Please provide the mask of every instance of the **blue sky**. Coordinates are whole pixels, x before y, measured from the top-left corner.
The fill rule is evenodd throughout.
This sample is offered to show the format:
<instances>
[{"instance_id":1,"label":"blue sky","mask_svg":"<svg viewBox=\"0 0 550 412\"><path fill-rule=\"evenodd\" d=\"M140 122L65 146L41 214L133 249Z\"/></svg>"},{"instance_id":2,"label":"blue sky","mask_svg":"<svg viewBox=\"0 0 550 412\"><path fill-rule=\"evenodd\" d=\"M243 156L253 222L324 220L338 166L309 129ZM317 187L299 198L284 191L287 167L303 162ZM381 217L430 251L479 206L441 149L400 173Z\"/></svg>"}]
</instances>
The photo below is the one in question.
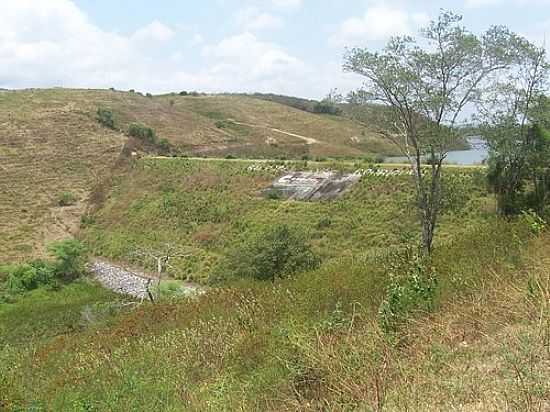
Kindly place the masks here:
<instances>
[{"instance_id":1,"label":"blue sky","mask_svg":"<svg viewBox=\"0 0 550 412\"><path fill-rule=\"evenodd\" d=\"M323 97L332 87L344 92L360 86L361 78L341 72L342 58L346 46L380 48L392 34L413 34L442 8L453 10L464 15L464 24L473 31L480 32L495 24L503 24L541 44L550 32L550 0L466 0L444 1L420 0L416 1L394 0L210 0L196 1L174 0L1 0L0 35L0 88L48 87L52 86L133 89L156 93L169 91L194 90L213 92L272 92L316 98Z\"/></svg>"}]
</instances>

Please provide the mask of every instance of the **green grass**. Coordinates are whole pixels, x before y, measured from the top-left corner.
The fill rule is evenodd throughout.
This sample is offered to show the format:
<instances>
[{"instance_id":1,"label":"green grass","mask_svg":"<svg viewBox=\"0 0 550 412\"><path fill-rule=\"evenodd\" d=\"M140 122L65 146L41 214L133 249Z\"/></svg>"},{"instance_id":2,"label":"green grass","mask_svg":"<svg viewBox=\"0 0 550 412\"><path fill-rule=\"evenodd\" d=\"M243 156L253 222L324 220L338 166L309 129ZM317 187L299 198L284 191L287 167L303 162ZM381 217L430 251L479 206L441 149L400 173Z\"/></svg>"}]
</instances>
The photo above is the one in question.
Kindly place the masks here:
<instances>
[{"instance_id":1,"label":"green grass","mask_svg":"<svg viewBox=\"0 0 550 412\"><path fill-rule=\"evenodd\" d=\"M94 254L122 258L135 247L152 247L169 240L198 251L193 258L174 262L176 276L183 278L192 273L204 281L212 268L239 240L262 226L284 222L305 232L323 261L321 268L273 283L233 279L195 299L165 297L159 304L123 305L114 295L87 282L78 282L56 291L38 290L19 297L14 303L0 303L0 404L7 410L103 411L152 410L180 411L283 410L412 410L449 409L462 404L464 409L534 410L549 399L547 341L550 260L544 254L550 242L547 234L535 239L524 220L506 221L494 217L494 204L484 189L482 169L445 168L446 198L434 254L428 266L437 278L431 313L425 313L422 306L410 307L390 334L381 329L380 308L396 275L403 275L404 263L392 253L415 241L417 223L409 177L366 177L340 200L315 203L273 200L260 197L257 193L280 174L268 161L250 170L250 162L148 159L137 162L129 172L113 177L113 186L95 213L88 217L80 235ZM164 283L160 288L171 295L182 283L178 280ZM318 169L321 165L294 161L286 167ZM339 163L324 165L344 170L362 166Z\"/></svg>"},{"instance_id":2,"label":"green grass","mask_svg":"<svg viewBox=\"0 0 550 412\"><path fill-rule=\"evenodd\" d=\"M542 258L548 238L530 240L524 225L491 220L470 234L437 249L432 264L438 274L439 284L436 312L431 317L420 314L389 341L377 327L377 309L385 295L386 275L382 258L340 258L319 269L276 284L246 283L234 288L221 289L194 300L142 306L99 325L86 328L55 327L58 332L17 346L17 337L9 336L0 353L0 400L10 409L33 406L39 410L168 410L212 411L227 410L374 410L382 403L390 410L429 410L434 404L444 411L459 403L467 407L514 404L521 410L523 395L530 395L530 405L537 405L548 395L546 362L542 324L549 320L543 309L547 296L548 268ZM525 388L514 383L514 363L523 368L532 367ZM9 327L19 320L12 309L1 311ZM75 314L86 300L69 299L67 309ZM526 288L529 278L542 286L529 295ZM48 299L36 299L36 306L49 311ZM487 335L501 337L501 350L496 341L487 345ZM461 381L466 370L473 381ZM488 366L494 373L482 374ZM58 322L53 310L52 325Z\"/></svg>"},{"instance_id":3,"label":"green grass","mask_svg":"<svg viewBox=\"0 0 550 412\"><path fill-rule=\"evenodd\" d=\"M180 159L165 160L143 160L116 183L105 204L92 218L93 223L85 226L80 235L94 254L120 260L128 259L137 247L153 247L170 242L195 251L192 257L177 261L171 274L182 279L190 276L195 280L207 280L214 266L241 237L249 236L264 226L284 223L307 234L315 250L323 260L383 252L416 239L418 225L410 176L386 177L366 176L348 193L335 201L313 202L281 201L262 197L259 193L281 174L268 163L257 164L267 170L249 171L250 162L220 161L204 161ZM443 214L437 242L444 243L484 221L490 214L481 210L492 202L484 191L482 171L467 169L448 169L446 179L453 197ZM312 164L305 166L304 162L289 162L286 167L293 169L333 167L354 170L353 165L337 164Z\"/></svg>"}]
</instances>

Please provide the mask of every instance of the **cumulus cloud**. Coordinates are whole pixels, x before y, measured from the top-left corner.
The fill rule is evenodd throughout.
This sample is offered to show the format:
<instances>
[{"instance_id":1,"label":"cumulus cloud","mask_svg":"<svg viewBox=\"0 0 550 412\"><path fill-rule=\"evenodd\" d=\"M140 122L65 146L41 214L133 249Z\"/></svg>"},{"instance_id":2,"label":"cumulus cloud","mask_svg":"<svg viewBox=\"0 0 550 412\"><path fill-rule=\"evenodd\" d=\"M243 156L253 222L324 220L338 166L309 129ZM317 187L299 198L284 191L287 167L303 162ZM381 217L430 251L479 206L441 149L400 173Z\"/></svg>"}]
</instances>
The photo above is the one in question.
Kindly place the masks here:
<instances>
[{"instance_id":1,"label":"cumulus cloud","mask_svg":"<svg viewBox=\"0 0 550 412\"><path fill-rule=\"evenodd\" d=\"M272 4L276 7L280 9L287 10L296 10L302 7L303 3L303 0L271 0Z\"/></svg>"},{"instance_id":2,"label":"cumulus cloud","mask_svg":"<svg viewBox=\"0 0 550 412\"><path fill-rule=\"evenodd\" d=\"M240 11L236 14L236 18L238 26L245 31L249 31L272 30L282 28L284 24L282 19L269 13L262 12L253 6Z\"/></svg>"},{"instance_id":3,"label":"cumulus cloud","mask_svg":"<svg viewBox=\"0 0 550 412\"><path fill-rule=\"evenodd\" d=\"M283 93L308 97L322 97L330 88L352 83L348 75L343 75L338 61L317 66L306 63L278 44L261 39L256 31L243 29L238 33L214 42L202 36L192 28L170 26L156 20L126 35L104 30L93 24L71 0L16 0L3 5L0 17L0 88L50 87L54 86L129 89L154 92L164 92L178 90L197 90L209 92L236 91L254 91Z\"/></svg>"},{"instance_id":4,"label":"cumulus cloud","mask_svg":"<svg viewBox=\"0 0 550 412\"><path fill-rule=\"evenodd\" d=\"M175 34L174 30L160 22L156 20L146 26L138 30L134 33L133 38L140 41L148 41L152 40L154 41L163 42L168 41L174 38Z\"/></svg>"},{"instance_id":5,"label":"cumulus cloud","mask_svg":"<svg viewBox=\"0 0 550 412\"><path fill-rule=\"evenodd\" d=\"M416 28L425 24L430 19L425 13L408 13L401 9L382 6L375 6L368 9L364 16L350 18L341 23L337 30L330 38L330 44L337 46L347 46L360 45L365 42L374 41L385 40L391 36L398 35L412 34Z\"/></svg>"}]
</instances>

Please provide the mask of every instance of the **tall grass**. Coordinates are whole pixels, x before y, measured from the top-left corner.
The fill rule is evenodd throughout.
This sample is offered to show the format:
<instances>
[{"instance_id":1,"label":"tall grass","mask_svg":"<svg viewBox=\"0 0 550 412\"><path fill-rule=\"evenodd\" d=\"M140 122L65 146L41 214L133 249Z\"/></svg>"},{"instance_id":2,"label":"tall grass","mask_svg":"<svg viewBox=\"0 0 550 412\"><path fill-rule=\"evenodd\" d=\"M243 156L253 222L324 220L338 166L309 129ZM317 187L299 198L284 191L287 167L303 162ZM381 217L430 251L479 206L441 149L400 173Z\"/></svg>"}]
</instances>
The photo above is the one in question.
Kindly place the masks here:
<instances>
[{"instance_id":1,"label":"tall grass","mask_svg":"<svg viewBox=\"0 0 550 412\"><path fill-rule=\"evenodd\" d=\"M0 392L6 405L34 406L57 410L342 410L430 410L430 405L446 411L455 405L489 405L492 400L499 404L535 407L546 399L544 363L548 354L542 350L544 323L548 321L548 261L540 261L549 238L533 239L523 224L494 221L468 236L440 247L431 264L439 280L434 314L412 313L390 339L378 326L378 309L386 297L388 280L382 257L336 258L318 270L270 285L249 281L230 288L213 290L200 299L156 305L145 304L105 326L84 328L59 336L32 343L26 350L18 350L10 343L1 352L4 380ZM478 369L467 376L488 386L476 390L475 381L462 381L462 369L470 365ZM481 373L489 368L505 383L501 388ZM499 360L496 364L483 366L491 350ZM510 330L518 341L502 339ZM510 359L500 357L509 349L513 349ZM485 344L494 335L493 347ZM516 385L520 375L525 384Z\"/></svg>"}]
</instances>

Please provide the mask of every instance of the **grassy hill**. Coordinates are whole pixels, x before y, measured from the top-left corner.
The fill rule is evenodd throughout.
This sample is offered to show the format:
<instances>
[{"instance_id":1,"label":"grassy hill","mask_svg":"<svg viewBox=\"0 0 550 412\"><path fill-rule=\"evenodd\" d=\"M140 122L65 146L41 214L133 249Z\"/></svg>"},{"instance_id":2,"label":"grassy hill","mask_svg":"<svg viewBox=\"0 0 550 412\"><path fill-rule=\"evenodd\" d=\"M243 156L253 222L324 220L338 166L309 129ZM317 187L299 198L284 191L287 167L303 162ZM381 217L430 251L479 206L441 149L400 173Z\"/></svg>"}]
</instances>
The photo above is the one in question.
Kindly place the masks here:
<instances>
[{"instance_id":1,"label":"grassy hill","mask_svg":"<svg viewBox=\"0 0 550 412\"><path fill-rule=\"evenodd\" d=\"M197 280L205 280L217 263L239 239L250 238L264 227L282 222L311 237L314 248L324 260L367 252L375 254L385 252L392 247L402 245L415 238L418 225L410 176L366 176L348 193L335 201L307 202L286 201L261 197L260 191L267 188L272 181L286 171L336 169L351 172L368 164L296 162L207 161L174 158L170 159L142 159L135 164L129 173L118 179L98 212L89 216L81 235L95 255L127 261L137 247L158 247L166 242L175 243L185 249L195 249L194 256L181 261L173 275L177 277L193 276ZM445 183L447 192L453 191L442 215L439 243L447 241L476 225L485 218L484 210L492 209L492 202L484 188L482 172L476 169L456 169L446 169Z\"/></svg>"},{"instance_id":2,"label":"grassy hill","mask_svg":"<svg viewBox=\"0 0 550 412\"><path fill-rule=\"evenodd\" d=\"M44 243L65 237L77 229L91 187L109 171L119 155L125 140L123 135L101 127L86 110L62 91L43 92L4 92L0 94L0 261L24 259L29 256L42 254ZM73 198L68 207L60 207L59 200L63 193L71 194Z\"/></svg>"},{"instance_id":3,"label":"grassy hill","mask_svg":"<svg viewBox=\"0 0 550 412\"><path fill-rule=\"evenodd\" d=\"M115 163L127 139L124 134L131 123L138 122L155 129L157 136L168 140L176 153L190 155L300 158L304 156L361 156L377 153L391 153L393 149L378 136L357 123L337 117L311 114L276 103L263 101L245 96L165 96L147 97L140 94L105 90L48 89L50 90L0 91L0 261L15 260L43 254L43 243L63 237L76 231L91 189L106 176ZM95 120L98 107L112 110L115 122L115 131L103 127ZM68 193L74 199L69 206L59 208L59 197Z\"/></svg>"},{"instance_id":4,"label":"grassy hill","mask_svg":"<svg viewBox=\"0 0 550 412\"><path fill-rule=\"evenodd\" d=\"M545 254L550 242L547 234L533 237L525 221L508 222L472 213L447 223L447 232L462 231L460 235L439 243L428 269L417 261L409 268L405 254L368 253L370 248L324 262L322 268L274 283L246 282L212 290L202 298L140 305L113 296L86 279L67 285L54 292L42 288L0 305L0 405L7 410L103 411L150 410L228 411L233 410L262 411L379 410L542 411L550 406L548 338L550 322L550 262ZM384 322L388 305L400 316L396 327L388 330ZM382 225L387 215L376 215L377 204L368 204L371 224ZM151 213L153 203L141 197L133 212ZM170 164L148 165L153 179L161 171L179 168ZM419 280L430 272L438 279L432 292ZM430 306L407 306L427 295L433 296ZM345 249L345 238L333 237L331 248ZM310 214L297 213L302 225L314 225ZM388 202L382 187L373 182L375 196ZM115 189L117 199L129 196L125 189ZM359 212L357 205L348 211L341 202L342 213ZM151 227L156 227L158 216L152 214ZM123 223L128 225L127 212L122 212ZM188 209L180 210L183 222ZM114 215L108 206L103 213ZM406 279L418 279L410 285ZM136 183L145 176L138 174Z\"/></svg>"}]
</instances>

